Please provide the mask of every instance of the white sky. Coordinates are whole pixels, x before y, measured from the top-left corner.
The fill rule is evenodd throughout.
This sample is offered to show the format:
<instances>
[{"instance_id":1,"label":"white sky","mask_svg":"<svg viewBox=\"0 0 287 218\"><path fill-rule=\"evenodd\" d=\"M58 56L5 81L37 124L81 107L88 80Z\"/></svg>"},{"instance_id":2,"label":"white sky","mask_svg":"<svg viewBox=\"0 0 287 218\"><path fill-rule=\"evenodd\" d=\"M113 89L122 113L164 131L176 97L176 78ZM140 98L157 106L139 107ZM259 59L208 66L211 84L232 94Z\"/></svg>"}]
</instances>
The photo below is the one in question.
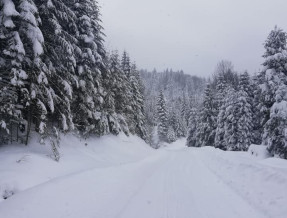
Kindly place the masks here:
<instances>
[{"instance_id":1,"label":"white sky","mask_svg":"<svg viewBox=\"0 0 287 218\"><path fill-rule=\"evenodd\" d=\"M107 36L106 41L106 45L109 50L116 49L120 51L127 50L132 59L136 61L139 68L143 68L151 70L155 67L159 71L168 68L172 68L176 70L182 69L187 73L200 76L208 76L213 73L216 65L220 60L225 59L232 61L238 71L248 70L251 74L260 69L262 61L261 57L264 52L263 44L269 33L276 24L287 32L287 0L98 0L101 9L103 24Z\"/></svg>"}]
</instances>

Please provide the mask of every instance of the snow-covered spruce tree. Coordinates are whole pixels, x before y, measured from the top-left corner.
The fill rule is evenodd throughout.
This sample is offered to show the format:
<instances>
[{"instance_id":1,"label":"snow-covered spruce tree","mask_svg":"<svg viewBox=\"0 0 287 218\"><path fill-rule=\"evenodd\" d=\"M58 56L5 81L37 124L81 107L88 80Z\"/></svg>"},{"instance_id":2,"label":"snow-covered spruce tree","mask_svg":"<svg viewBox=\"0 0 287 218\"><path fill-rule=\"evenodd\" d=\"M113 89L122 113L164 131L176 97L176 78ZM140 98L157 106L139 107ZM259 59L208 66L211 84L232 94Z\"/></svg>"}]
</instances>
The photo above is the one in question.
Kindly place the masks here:
<instances>
[{"instance_id":1,"label":"snow-covered spruce tree","mask_svg":"<svg viewBox=\"0 0 287 218\"><path fill-rule=\"evenodd\" d=\"M127 90L126 84L128 80L127 79L126 74L122 71L118 53L117 51L113 51L110 56L109 65L109 69L111 74L111 78L107 81L109 86L112 87L111 89L114 95L115 101L115 109L118 114L122 114L123 116L126 106L127 100L124 94L128 91Z\"/></svg>"},{"instance_id":2,"label":"snow-covered spruce tree","mask_svg":"<svg viewBox=\"0 0 287 218\"><path fill-rule=\"evenodd\" d=\"M225 96L226 94L226 89L227 87L226 82L223 76L222 75L218 75L217 79L216 88L215 103L215 107L217 114L219 113L220 109L221 106L223 105Z\"/></svg>"},{"instance_id":3,"label":"snow-covered spruce tree","mask_svg":"<svg viewBox=\"0 0 287 218\"><path fill-rule=\"evenodd\" d=\"M180 115L177 114L175 110L171 108L171 112L169 114L169 126L172 126L175 133L176 138L186 137L186 129L184 125L184 122Z\"/></svg>"},{"instance_id":4,"label":"snow-covered spruce tree","mask_svg":"<svg viewBox=\"0 0 287 218\"><path fill-rule=\"evenodd\" d=\"M102 46L101 29L98 14L98 7L96 2L91 0L85 0L83 1L75 0L73 1L65 1L68 6L68 3L75 14L77 18L76 23L79 33L77 37L78 42L77 44L80 49L77 59L77 73L79 87L75 90L72 107L74 120L74 122L77 128L81 131L83 135L87 136L90 134L103 135L109 133L108 114L104 107L104 96L107 94L103 87L103 75L106 71L104 63L104 50Z\"/></svg>"},{"instance_id":5,"label":"snow-covered spruce tree","mask_svg":"<svg viewBox=\"0 0 287 218\"><path fill-rule=\"evenodd\" d=\"M26 143L27 143L32 121L35 123L36 131L44 136L46 132L46 126L48 110L53 112L53 99L52 97L53 91L49 85L47 77L49 73L48 69L42 60L44 51L43 49L44 37L39 27L41 24L41 20L36 6L33 0L28 0L12 1L3 1L2 4L4 12L3 14L8 13L9 17L2 16L4 23L4 28L1 28L1 35L4 34L2 38L4 44L6 58L0 55L5 59L9 56L5 71L14 73L9 75L11 83L13 86L17 87L17 103L21 105L21 110L23 118L28 121Z\"/></svg>"},{"instance_id":6,"label":"snow-covered spruce tree","mask_svg":"<svg viewBox=\"0 0 287 218\"><path fill-rule=\"evenodd\" d=\"M145 124L144 107L144 99L142 87L142 82L138 71L135 63L134 63L131 68L130 78L129 78L131 86L132 100L131 105L133 109L132 111L133 115L133 125L135 130L135 134L145 140L146 138L146 128Z\"/></svg>"},{"instance_id":7,"label":"snow-covered spruce tree","mask_svg":"<svg viewBox=\"0 0 287 218\"><path fill-rule=\"evenodd\" d=\"M242 151L246 151L249 147L252 141L253 137L252 132L253 134L253 119L252 100L251 95L252 93L250 85L250 80L249 76L247 72L246 72L240 75L239 85L238 100L238 105L239 109L238 113L239 117L237 122L238 128L238 141L236 147L236 149Z\"/></svg>"},{"instance_id":8,"label":"snow-covered spruce tree","mask_svg":"<svg viewBox=\"0 0 287 218\"><path fill-rule=\"evenodd\" d=\"M261 125L262 119L263 121L262 117L265 116L264 113L265 110L261 110L261 92L259 76L258 75L254 75L256 76L252 77L251 84L253 94L252 95L252 105L253 119L252 124L253 122L252 139L252 143L257 144L262 144L262 137L263 133L264 125Z\"/></svg>"},{"instance_id":9,"label":"snow-covered spruce tree","mask_svg":"<svg viewBox=\"0 0 287 218\"><path fill-rule=\"evenodd\" d=\"M28 129L29 134L30 127L33 120L36 125L36 131L42 135L42 138L46 136L47 132L47 115L54 112L54 101L53 97L54 91L50 85L48 80L49 70L43 60L44 48L43 50L44 38L43 34L40 29L41 21L38 10L33 0L22 0L17 3L17 8L20 14L21 19L19 23L19 32L23 42L25 51L25 63L23 66L23 68L28 75L26 87L30 94L29 98L25 101L25 117L28 121L29 124Z\"/></svg>"},{"instance_id":10,"label":"snow-covered spruce tree","mask_svg":"<svg viewBox=\"0 0 287 218\"><path fill-rule=\"evenodd\" d=\"M183 124L183 125L187 126L188 124L188 110L189 112L187 101L184 94L183 95L183 100L181 106L181 117Z\"/></svg>"},{"instance_id":11,"label":"snow-covered spruce tree","mask_svg":"<svg viewBox=\"0 0 287 218\"><path fill-rule=\"evenodd\" d=\"M259 73L258 78L259 85L261 89L260 103L260 111L262 111L261 116L261 124L263 127L268 120L269 120L270 116L270 110L272 106L275 102L275 93L279 86L278 81L278 76L284 67L284 62L283 54L286 49L286 35L284 31L276 27L271 31L264 45L266 51L263 56L265 59L264 64L263 62L264 69Z\"/></svg>"},{"instance_id":12,"label":"snow-covered spruce tree","mask_svg":"<svg viewBox=\"0 0 287 218\"><path fill-rule=\"evenodd\" d=\"M187 141L186 145L189 147L198 147L200 146L199 142L198 144L196 138L197 132L198 112L195 107L190 110L189 121L189 129L188 134Z\"/></svg>"},{"instance_id":13,"label":"snow-covered spruce tree","mask_svg":"<svg viewBox=\"0 0 287 218\"><path fill-rule=\"evenodd\" d=\"M127 135L129 135L128 127L125 121L122 113L124 108L122 102L124 99L125 88L122 84L123 79L122 76L124 75L120 68L119 56L117 51L113 51L108 55L106 57L106 65L108 70L103 81L107 94L104 100L105 104L105 108L108 108L109 114L108 118L109 120L110 132L117 135L121 130Z\"/></svg>"},{"instance_id":14,"label":"snow-covered spruce tree","mask_svg":"<svg viewBox=\"0 0 287 218\"><path fill-rule=\"evenodd\" d=\"M52 96L54 104L52 112L49 116L49 129L53 132L56 127L64 131L67 131L74 128L71 106L73 95L73 85L75 88L78 84L78 80L76 76L76 58L77 52L79 53L80 49L77 45L77 40L78 30L76 24L76 16L72 10L61 0L40 0L35 2L39 9L40 16L42 21L42 24L40 28L45 38L44 49L45 54L43 60L49 69L48 79L53 91Z\"/></svg>"},{"instance_id":15,"label":"snow-covered spruce tree","mask_svg":"<svg viewBox=\"0 0 287 218\"><path fill-rule=\"evenodd\" d=\"M122 84L125 88L124 99L124 101L119 103L123 109L122 113L127 123L131 134L135 134L135 130L133 108L133 104L135 103L133 100L132 80L132 76L130 59L128 54L125 50L122 55L121 62L121 69L124 75L122 78L123 78Z\"/></svg>"},{"instance_id":16,"label":"snow-covered spruce tree","mask_svg":"<svg viewBox=\"0 0 287 218\"><path fill-rule=\"evenodd\" d=\"M228 95L227 93L225 100L225 107L224 105L225 110L223 119L224 125L224 134L223 139L224 141L223 146L223 150L236 151L240 150L240 148L238 148L239 132L238 126L239 114L239 102L238 100L239 96L235 89L231 86L229 86L227 90Z\"/></svg>"},{"instance_id":17,"label":"snow-covered spruce tree","mask_svg":"<svg viewBox=\"0 0 287 218\"><path fill-rule=\"evenodd\" d=\"M225 130L226 114L227 103L223 100L223 102L219 110L219 112L217 118L216 130L215 141L215 147L218 148L223 149L221 150L226 150L227 146L225 142L225 137L224 139L225 134Z\"/></svg>"},{"instance_id":18,"label":"snow-covered spruce tree","mask_svg":"<svg viewBox=\"0 0 287 218\"><path fill-rule=\"evenodd\" d=\"M214 146L215 135L216 127L216 116L214 108L214 100L210 84L207 84L204 97L203 104L200 114L198 122L197 137L198 143L202 146Z\"/></svg>"},{"instance_id":19,"label":"snow-covered spruce tree","mask_svg":"<svg viewBox=\"0 0 287 218\"><path fill-rule=\"evenodd\" d=\"M170 126L168 127L167 136L167 142L170 143L177 141L176 140L176 136L174 130L172 126Z\"/></svg>"},{"instance_id":20,"label":"snow-covered spruce tree","mask_svg":"<svg viewBox=\"0 0 287 218\"><path fill-rule=\"evenodd\" d=\"M215 143L215 147L218 148L222 149L226 149L226 147L224 139L225 129L224 130L225 116L226 105L225 103L226 89L227 89L226 85L226 81L224 79L222 75L219 75L217 79L216 87L215 102L215 107L217 116L216 117L216 128Z\"/></svg>"},{"instance_id":21,"label":"snow-covered spruce tree","mask_svg":"<svg viewBox=\"0 0 287 218\"><path fill-rule=\"evenodd\" d=\"M276 27L271 31L265 43L265 48L266 50L264 55L265 61L263 64L265 68L263 71L264 79L264 84L262 84L262 94L265 100L264 105L270 112L268 121L265 124L264 128L263 143L267 146L268 150L272 155L287 159L287 138L286 134L287 130L287 65L287 59L286 40L287 36L284 31ZM270 107L271 103L273 105Z\"/></svg>"},{"instance_id":22,"label":"snow-covered spruce tree","mask_svg":"<svg viewBox=\"0 0 287 218\"><path fill-rule=\"evenodd\" d=\"M8 136L11 131L12 119L18 121L20 120L22 115L21 111L21 107L17 106L20 104L19 99L19 94L24 86L24 83L27 78L27 74L22 68L22 64L25 54L23 43L21 39L18 31L19 29L16 25L20 15L18 11L16 11L14 3L12 0L8 1L1 0L0 3L0 72L0 143L7 143L8 139Z\"/></svg>"},{"instance_id":23,"label":"snow-covered spruce tree","mask_svg":"<svg viewBox=\"0 0 287 218\"><path fill-rule=\"evenodd\" d=\"M160 91L160 93L158 97L157 105L157 109L158 125L158 135L160 140L165 142L166 141L167 141L168 122L167 113L166 102L162 91Z\"/></svg>"}]
</instances>

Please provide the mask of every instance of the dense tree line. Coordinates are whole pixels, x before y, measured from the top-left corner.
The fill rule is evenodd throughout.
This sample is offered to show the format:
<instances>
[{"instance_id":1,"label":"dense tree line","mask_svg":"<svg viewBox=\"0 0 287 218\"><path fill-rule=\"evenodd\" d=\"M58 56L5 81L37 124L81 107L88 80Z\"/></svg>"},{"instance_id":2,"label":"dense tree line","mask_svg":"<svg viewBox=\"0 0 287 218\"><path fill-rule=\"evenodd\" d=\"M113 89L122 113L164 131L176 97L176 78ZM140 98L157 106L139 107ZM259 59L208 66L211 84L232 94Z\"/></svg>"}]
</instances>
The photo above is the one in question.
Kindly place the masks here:
<instances>
[{"instance_id":1,"label":"dense tree line","mask_svg":"<svg viewBox=\"0 0 287 218\"><path fill-rule=\"evenodd\" d=\"M163 72L157 72L155 69L153 72L141 71L141 77L142 77L145 89L144 94L145 100L144 102L147 131L148 142L154 147L159 147L162 142L170 143L175 141L180 138L187 136L187 128L189 124L189 119L192 108L197 107L202 100L202 93L204 89L206 81L205 79L185 74L183 71L173 71L172 69L168 69Z\"/></svg>"},{"instance_id":2,"label":"dense tree line","mask_svg":"<svg viewBox=\"0 0 287 218\"><path fill-rule=\"evenodd\" d=\"M271 155L287 159L287 46L286 44L287 34L282 30L276 27L269 35L264 45L265 48L263 68L261 72L252 77L246 72L239 75L234 71L231 63L226 61L221 62L218 66L214 77L206 87L202 106L194 114L190 116L190 125L187 143L188 146L214 146L221 149L235 151L246 151L251 143L262 144L266 146Z\"/></svg>"},{"instance_id":3,"label":"dense tree line","mask_svg":"<svg viewBox=\"0 0 287 218\"><path fill-rule=\"evenodd\" d=\"M121 58L117 52L107 53L104 47L104 33L101 25L99 8L96 1L91 0L0 0L0 143L6 143L20 140L27 144L32 130L40 134L43 142L46 138L51 140L53 145L58 144L59 132L66 132L74 130L84 137L91 135L117 134L122 131L127 134L135 134L146 140L144 109L143 85L138 71L135 64L131 63L129 56L125 51Z\"/></svg>"}]
</instances>

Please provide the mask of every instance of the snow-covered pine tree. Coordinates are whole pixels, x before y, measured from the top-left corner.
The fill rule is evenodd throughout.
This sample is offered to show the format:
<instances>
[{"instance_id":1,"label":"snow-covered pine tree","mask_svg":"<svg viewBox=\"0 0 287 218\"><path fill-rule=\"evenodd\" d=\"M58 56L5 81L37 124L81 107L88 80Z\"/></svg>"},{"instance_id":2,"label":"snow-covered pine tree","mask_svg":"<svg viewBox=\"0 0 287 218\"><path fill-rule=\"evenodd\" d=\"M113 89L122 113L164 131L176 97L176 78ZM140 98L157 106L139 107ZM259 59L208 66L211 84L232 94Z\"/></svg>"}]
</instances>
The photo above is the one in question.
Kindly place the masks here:
<instances>
[{"instance_id":1,"label":"snow-covered pine tree","mask_svg":"<svg viewBox=\"0 0 287 218\"><path fill-rule=\"evenodd\" d=\"M167 136L167 142L170 143L177 141L176 140L176 136L174 130L172 126L170 126L168 127Z\"/></svg>"},{"instance_id":2,"label":"snow-covered pine tree","mask_svg":"<svg viewBox=\"0 0 287 218\"><path fill-rule=\"evenodd\" d=\"M131 65L130 58L127 52L125 51L124 51L121 58L121 69L124 75L122 78L123 78L122 84L125 88L124 98L124 102L121 103L123 107L123 115L125 118L129 128L129 131L133 134L135 134L135 128L133 120L134 119L133 110L133 93L131 79L132 81L131 69Z\"/></svg>"},{"instance_id":3,"label":"snow-covered pine tree","mask_svg":"<svg viewBox=\"0 0 287 218\"><path fill-rule=\"evenodd\" d=\"M43 139L47 133L47 124L48 114L54 112L54 101L53 97L54 91L50 85L48 80L49 70L43 61L44 47L43 49L44 41L44 37L42 32L39 27L41 26L41 19L37 8L33 0L22 0L17 3L17 8L20 14L19 31L21 37L24 45L25 53L25 64L23 68L28 75L27 83L26 87L30 94L29 98L25 101L25 117L28 121L29 125L28 130L28 134L33 119L36 125L36 131L40 133Z\"/></svg>"},{"instance_id":4,"label":"snow-covered pine tree","mask_svg":"<svg viewBox=\"0 0 287 218\"><path fill-rule=\"evenodd\" d=\"M226 88L227 90L226 82L223 77L222 75L218 75L216 86L215 103L215 113L217 114L216 119L216 128L215 143L215 147L218 148L222 149L226 149L226 147L224 139L225 129L224 130L225 117L226 103L225 105Z\"/></svg>"},{"instance_id":5,"label":"snow-covered pine tree","mask_svg":"<svg viewBox=\"0 0 287 218\"><path fill-rule=\"evenodd\" d=\"M167 141L168 122L167 113L166 102L162 91L160 91L158 98L157 105L158 129L158 135L160 140L163 141Z\"/></svg>"},{"instance_id":6,"label":"snow-covered pine tree","mask_svg":"<svg viewBox=\"0 0 287 218\"><path fill-rule=\"evenodd\" d=\"M249 147L252 141L253 137L252 133L253 131L253 119L252 100L251 95L252 93L250 85L250 79L249 74L246 72L240 75L238 96L239 118L237 122L238 128L238 141L236 146L237 148L235 149L242 151L246 151Z\"/></svg>"},{"instance_id":7,"label":"snow-covered pine tree","mask_svg":"<svg viewBox=\"0 0 287 218\"><path fill-rule=\"evenodd\" d=\"M216 130L215 141L215 147L224 150L226 150L227 144L226 146L224 138L225 132L225 123L226 115L225 117L226 109L226 104L222 104L219 110L219 112L217 118Z\"/></svg>"},{"instance_id":8,"label":"snow-covered pine tree","mask_svg":"<svg viewBox=\"0 0 287 218\"><path fill-rule=\"evenodd\" d=\"M224 100L226 93L226 89L227 87L226 82L223 76L223 75L219 74L221 75L218 75L216 86L215 104L215 107L217 111L217 115L219 113L220 107L224 104Z\"/></svg>"},{"instance_id":9,"label":"snow-covered pine tree","mask_svg":"<svg viewBox=\"0 0 287 218\"><path fill-rule=\"evenodd\" d=\"M135 63L131 66L130 79L129 77L131 87L132 99L131 105L133 109L132 111L133 115L133 125L135 130L135 134L145 140L146 138L146 128L145 124L144 107L144 99L142 87L142 82L138 71Z\"/></svg>"},{"instance_id":10,"label":"snow-covered pine tree","mask_svg":"<svg viewBox=\"0 0 287 218\"><path fill-rule=\"evenodd\" d=\"M86 136L90 134L103 135L109 132L108 116L107 112L104 108L104 97L107 93L103 86L103 75L106 71L104 63L105 55L102 45L102 35L98 13L98 9L97 2L92 0L75 0L70 3L77 18L76 23L78 28L79 34L77 38L78 42L78 46L81 50L81 51L77 60L77 72L79 87L76 91L73 103L74 121L79 130Z\"/></svg>"},{"instance_id":11,"label":"snow-covered pine tree","mask_svg":"<svg viewBox=\"0 0 287 218\"><path fill-rule=\"evenodd\" d=\"M287 159L287 139L286 135L287 125L287 61L287 55L286 42L287 36L284 31L276 27L271 32L266 41L264 46L266 50L264 55L265 61L263 64L265 68L262 73L264 76L264 84L262 84L262 93L265 101L264 106L270 111L269 118L264 127L263 143L266 145L269 151L272 155ZM271 103L273 105L270 107Z\"/></svg>"},{"instance_id":12,"label":"snow-covered pine tree","mask_svg":"<svg viewBox=\"0 0 287 218\"><path fill-rule=\"evenodd\" d=\"M262 138L264 126L262 125L261 125L264 110L261 110L261 92L259 76L258 75L254 75L252 78L251 82L252 92L253 90L252 101L252 105L253 119L252 124L253 122L252 140L252 143L255 144L262 144Z\"/></svg>"},{"instance_id":13,"label":"snow-covered pine tree","mask_svg":"<svg viewBox=\"0 0 287 218\"><path fill-rule=\"evenodd\" d=\"M18 112L22 111L23 118L28 120L26 144L27 142L33 117L35 124L37 133L38 131L43 137L46 132L48 110L52 112L54 109L53 99L52 97L53 91L50 86L47 77L49 73L48 69L42 60L44 51L43 49L44 37L39 27L41 24L41 20L36 6L33 0L10 1L2 1L4 16L2 16L4 26L1 27L1 38L3 43L5 44L3 48L8 48L3 50L7 58L9 55L12 65L7 62L5 72L13 72L14 75L9 75L11 84L17 88L17 103L21 108ZM5 12L9 14L9 16L5 16ZM1 55L5 59L5 57Z\"/></svg>"},{"instance_id":14,"label":"snow-covered pine tree","mask_svg":"<svg viewBox=\"0 0 287 218\"><path fill-rule=\"evenodd\" d=\"M109 68L111 75L110 79L106 80L107 84L110 88L113 93L115 100L115 109L117 114L121 114L123 115L126 109L127 101L125 94L127 92L127 88L126 84L128 80L127 79L126 74L122 71L118 52L116 51L112 51L109 62Z\"/></svg>"},{"instance_id":15,"label":"snow-covered pine tree","mask_svg":"<svg viewBox=\"0 0 287 218\"><path fill-rule=\"evenodd\" d=\"M19 121L22 115L21 110L18 105L20 103L18 93L21 91L27 76L26 72L22 68L22 64L25 54L23 43L21 39L18 31L19 27L16 26L16 22L19 18L20 15L18 11L16 11L14 3L12 0L1 0L0 3L0 72L0 143L7 143L8 139L8 134L11 134L12 122L11 124L12 119Z\"/></svg>"},{"instance_id":16,"label":"snow-covered pine tree","mask_svg":"<svg viewBox=\"0 0 287 218\"><path fill-rule=\"evenodd\" d=\"M188 106L188 104L184 94L183 92L182 96L183 98L181 106L181 117L184 124L186 127L188 124L188 109L189 111Z\"/></svg>"},{"instance_id":17,"label":"snow-covered pine tree","mask_svg":"<svg viewBox=\"0 0 287 218\"><path fill-rule=\"evenodd\" d=\"M128 130L128 126L124 126L122 127L120 126L119 117L123 117L122 116L121 114L122 110L120 110L118 106L121 101L124 97L124 93L122 85L122 80L121 75L123 75L122 71L120 69L119 56L117 51L113 51L108 55L106 57L106 65L108 69L104 77L103 81L103 85L107 93L104 100L104 104L108 111L108 117L110 129L110 132L117 135L121 130L127 135L129 134ZM121 123L126 125L126 122Z\"/></svg>"},{"instance_id":18,"label":"snow-covered pine tree","mask_svg":"<svg viewBox=\"0 0 287 218\"><path fill-rule=\"evenodd\" d=\"M198 144L196 138L197 132L198 116L198 112L196 108L192 108L190 111L189 117L189 129L188 134L187 141L186 145L189 147L198 147L200 146L199 142Z\"/></svg>"},{"instance_id":19,"label":"snow-covered pine tree","mask_svg":"<svg viewBox=\"0 0 287 218\"><path fill-rule=\"evenodd\" d=\"M186 137L186 129L184 125L184 122L180 115L177 114L175 110L176 109L171 108L171 112L169 114L169 126L172 126L175 133L176 138Z\"/></svg>"},{"instance_id":20,"label":"snow-covered pine tree","mask_svg":"<svg viewBox=\"0 0 287 218\"><path fill-rule=\"evenodd\" d=\"M225 110L223 119L224 125L224 133L223 137L224 141L223 146L223 150L236 151L241 150L238 148L239 132L238 126L239 114L239 100L238 102L239 97L238 92L231 86L230 85L227 89L227 94L224 103L225 101L225 107L224 105Z\"/></svg>"},{"instance_id":21,"label":"snow-covered pine tree","mask_svg":"<svg viewBox=\"0 0 287 218\"><path fill-rule=\"evenodd\" d=\"M198 122L197 137L198 143L202 146L214 146L215 137L216 123L216 116L214 108L214 100L210 84L207 84L204 97L203 104L200 114Z\"/></svg>"},{"instance_id":22,"label":"snow-covered pine tree","mask_svg":"<svg viewBox=\"0 0 287 218\"><path fill-rule=\"evenodd\" d=\"M45 38L44 46L45 54L43 60L47 66L49 71L48 78L51 87L53 91L51 96L53 100L54 106L53 114L49 115L50 126L49 128L52 133L54 128L58 127L63 131L74 129L73 119L71 110L71 106L73 95L73 87L78 87L78 80L76 76L76 57L79 52L80 54L80 49L77 44L77 37L79 33L76 24L76 15L66 3L60 0L40 0L35 2L39 9L40 16L42 21L42 24L40 28Z\"/></svg>"}]
</instances>

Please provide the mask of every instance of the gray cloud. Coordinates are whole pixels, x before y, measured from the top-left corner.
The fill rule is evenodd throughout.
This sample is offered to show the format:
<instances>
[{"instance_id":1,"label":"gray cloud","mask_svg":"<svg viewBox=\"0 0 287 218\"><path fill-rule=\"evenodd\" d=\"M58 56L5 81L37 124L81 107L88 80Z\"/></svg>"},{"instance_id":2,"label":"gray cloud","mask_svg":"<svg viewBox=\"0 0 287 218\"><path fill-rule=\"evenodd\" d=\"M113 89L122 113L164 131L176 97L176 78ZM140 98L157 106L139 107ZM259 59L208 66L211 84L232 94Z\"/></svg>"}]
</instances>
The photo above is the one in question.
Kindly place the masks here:
<instances>
[{"instance_id":1,"label":"gray cloud","mask_svg":"<svg viewBox=\"0 0 287 218\"><path fill-rule=\"evenodd\" d=\"M224 0L149 0L142 1L136 0L98 0L102 10L101 9L103 24L107 36L106 44L109 49L127 50L136 61L139 67L151 70L155 67L160 70L168 68L172 68L176 70L182 69L187 73L202 76L207 76L212 74L217 63L222 59L227 59L233 62L238 71L248 70L251 73L259 70L262 59L261 57L264 51L263 44L268 34L275 25L287 30L286 22L287 20L287 0L242 0L238 1Z\"/></svg>"}]
</instances>

